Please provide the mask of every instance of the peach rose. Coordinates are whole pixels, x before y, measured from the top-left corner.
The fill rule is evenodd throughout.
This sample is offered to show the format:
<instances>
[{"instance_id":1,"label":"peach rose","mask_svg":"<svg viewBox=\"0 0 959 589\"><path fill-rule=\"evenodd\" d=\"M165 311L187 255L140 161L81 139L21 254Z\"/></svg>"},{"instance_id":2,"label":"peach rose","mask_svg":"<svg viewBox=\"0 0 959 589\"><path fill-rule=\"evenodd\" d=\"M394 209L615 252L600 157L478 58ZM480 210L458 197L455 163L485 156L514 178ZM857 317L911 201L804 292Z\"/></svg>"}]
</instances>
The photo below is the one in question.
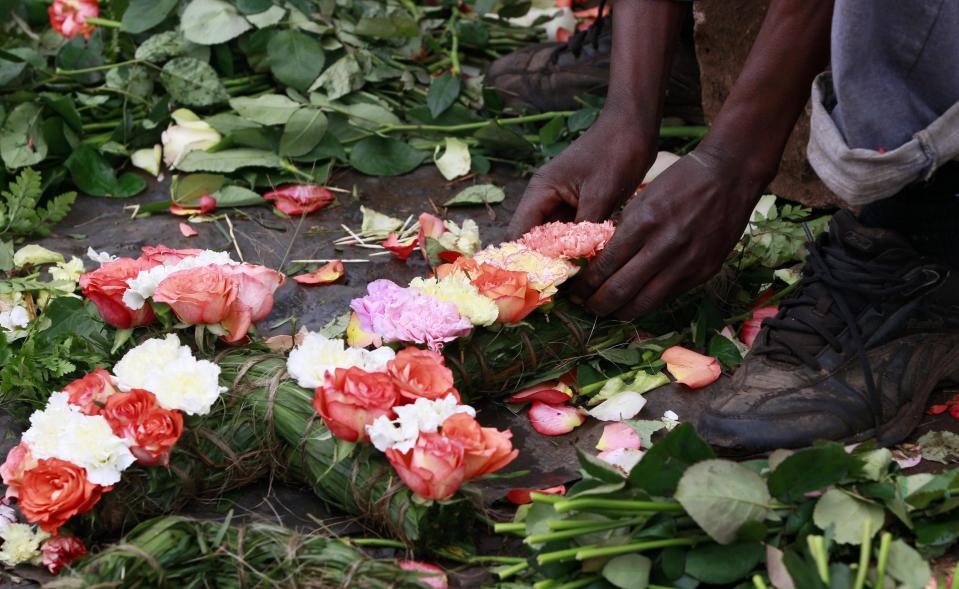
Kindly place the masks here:
<instances>
[{"instance_id":1,"label":"peach rose","mask_svg":"<svg viewBox=\"0 0 959 589\"><path fill-rule=\"evenodd\" d=\"M18 497L24 474L35 466L37 462L26 444L20 443L9 451L5 461L0 467L0 477L2 477L3 483L7 487L5 497L8 499Z\"/></svg>"},{"instance_id":2,"label":"peach rose","mask_svg":"<svg viewBox=\"0 0 959 589\"><path fill-rule=\"evenodd\" d=\"M163 245L145 246L141 248L142 254L139 259L153 263L155 265L174 265L186 258L195 257L203 253L203 250L197 249L174 249Z\"/></svg>"},{"instance_id":3,"label":"peach rose","mask_svg":"<svg viewBox=\"0 0 959 589\"><path fill-rule=\"evenodd\" d=\"M113 383L110 375L105 369L96 369L95 371L66 385L63 390L68 393L70 403L79 407L87 415L95 415L99 413L101 408L112 395L118 392Z\"/></svg>"},{"instance_id":4,"label":"peach rose","mask_svg":"<svg viewBox=\"0 0 959 589\"><path fill-rule=\"evenodd\" d=\"M451 393L460 401L460 395L453 386L453 378L452 371L446 367L442 356L436 352L429 350L423 350L413 347L409 347L397 353L394 359L388 362L387 369L399 391L400 395L411 402L419 398L425 398L433 400L444 397Z\"/></svg>"},{"instance_id":5,"label":"peach rose","mask_svg":"<svg viewBox=\"0 0 959 589\"><path fill-rule=\"evenodd\" d=\"M164 409L158 406L155 396L146 390L134 389L125 393L118 393L109 399L102 412L116 435L133 441L134 445L130 450L140 463L147 466L162 464L168 464L170 452L183 433L183 417L179 411Z\"/></svg>"},{"instance_id":6,"label":"peach rose","mask_svg":"<svg viewBox=\"0 0 959 589\"><path fill-rule=\"evenodd\" d=\"M219 324L230 314L231 308L238 295L237 283L229 273L222 266L211 265L174 272L160 283L153 294L154 301L168 304L179 319L188 324Z\"/></svg>"},{"instance_id":7,"label":"peach rose","mask_svg":"<svg viewBox=\"0 0 959 589\"><path fill-rule=\"evenodd\" d=\"M248 264L235 265L223 266L224 272L236 280L238 287L238 302L250 308L251 321L259 321L265 318L271 311L274 303L273 293L286 282L286 276L272 269L263 266Z\"/></svg>"},{"instance_id":8,"label":"peach rose","mask_svg":"<svg viewBox=\"0 0 959 589\"><path fill-rule=\"evenodd\" d=\"M498 471L514 460L518 455L518 450L513 449L511 441L512 435L509 431L502 432L492 428L484 428L472 417L463 413L453 415L446 419L442 425L442 435L450 439L458 442L463 446L465 455L465 478L468 480Z\"/></svg>"},{"instance_id":9,"label":"peach rose","mask_svg":"<svg viewBox=\"0 0 959 589\"><path fill-rule=\"evenodd\" d=\"M465 480L466 469L464 448L458 441L452 440L438 433L421 433L415 446L405 454L391 448L386 451L386 455L398 475L413 492L426 499L440 500L448 498L456 492Z\"/></svg>"},{"instance_id":10,"label":"peach rose","mask_svg":"<svg viewBox=\"0 0 959 589\"><path fill-rule=\"evenodd\" d=\"M528 275L524 272L504 270L488 264L480 264L475 274L471 274L473 284L482 295L492 300L499 309L498 323L516 323L520 321L541 305L548 302L549 298L545 297L530 285Z\"/></svg>"},{"instance_id":11,"label":"peach rose","mask_svg":"<svg viewBox=\"0 0 959 589\"><path fill-rule=\"evenodd\" d=\"M136 277L140 271L147 270L159 264L148 260L135 260L128 258L120 258L114 261L105 263L96 270L82 275L79 280L79 284L85 297L94 303L105 322L119 329L126 329L153 322L156 319L152 309L148 303L138 310L132 310L123 303L122 298L124 293L128 288L126 281Z\"/></svg>"},{"instance_id":12,"label":"peach rose","mask_svg":"<svg viewBox=\"0 0 959 589\"><path fill-rule=\"evenodd\" d=\"M313 403L315 409L335 437L351 442L365 441L369 439L365 426L372 424L379 416L390 416L399 396L397 389L389 375L377 372L371 373L356 367L346 369L340 368L326 375L326 384L317 388Z\"/></svg>"},{"instance_id":13,"label":"peach rose","mask_svg":"<svg viewBox=\"0 0 959 589\"><path fill-rule=\"evenodd\" d=\"M27 472L23 477L18 502L21 511L29 523L39 523L40 528L51 534L56 534L59 528L75 515L89 511L99 500L103 491L110 489L88 482L85 469L63 460L52 458L39 460L36 466Z\"/></svg>"},{"instance_id":14,"label":"peach rose","mask_svg":"<svg viewBox=\"0 0 959 589\"><path fill-rule=\"evenodd\" d=\"M87 550L82 540L74 536L56 536L45 541L40 548L42 555L42 564L48 569L51 574L57 574L65 566L70 564L87 553Z\"/></svg>"}]
</instances>

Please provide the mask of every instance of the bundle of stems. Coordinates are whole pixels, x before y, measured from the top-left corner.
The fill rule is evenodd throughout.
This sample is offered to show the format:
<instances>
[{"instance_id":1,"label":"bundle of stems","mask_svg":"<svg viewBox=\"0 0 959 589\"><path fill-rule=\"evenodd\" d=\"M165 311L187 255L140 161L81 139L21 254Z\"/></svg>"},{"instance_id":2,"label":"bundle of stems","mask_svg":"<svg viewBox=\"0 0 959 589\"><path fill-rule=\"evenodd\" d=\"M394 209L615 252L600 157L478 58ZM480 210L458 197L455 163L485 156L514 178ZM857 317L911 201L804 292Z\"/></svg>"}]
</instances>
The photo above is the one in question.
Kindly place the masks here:
<instances>
[{"instance_id":1,"label":"bundle of stems","mask_svg":"<svg viewBox=\"0 0 959 589\"><path fill-rule=\"evenodd\" d=\"M395 561L372 558L355 547L349 540L326 536L318 532L304 534L276 525L264 523L233 524L229 517L224 521L207 521L178 516L166 516L142 522L121 541L79 562L46 587L58 589L189 587L324 589L335 587L366 589L421 589L421 574L402 570Z\"/></svg>"}]
</instances>

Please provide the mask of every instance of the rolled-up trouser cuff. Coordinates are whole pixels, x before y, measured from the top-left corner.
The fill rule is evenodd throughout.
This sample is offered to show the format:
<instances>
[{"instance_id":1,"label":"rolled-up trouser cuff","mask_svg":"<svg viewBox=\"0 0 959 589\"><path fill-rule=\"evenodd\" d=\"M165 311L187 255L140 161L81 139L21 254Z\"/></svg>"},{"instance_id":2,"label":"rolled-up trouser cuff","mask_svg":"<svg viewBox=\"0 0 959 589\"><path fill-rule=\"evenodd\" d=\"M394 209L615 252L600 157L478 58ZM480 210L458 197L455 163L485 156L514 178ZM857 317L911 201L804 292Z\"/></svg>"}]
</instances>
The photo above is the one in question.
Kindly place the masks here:
<instances>
[{"instance_id":1,"label":"rolled-up trouser cuff","mask_svg":"<svg viewBox=\"0 0 959 589\"><path fill-rule=\"evenodd\" d=\"M831 105L835 104L831 75L827 72L819 75L814 81L812 92L812 113L810 123L810 138L807 150L807 157L814 170L826 186L850 206L862 206L894 195L907 185L917 180L928 179L939 166L959 156L959 103L955 104L927 127L914 134L912 139L900 146L882 153L868 149L850 148L830 115Z\"/></svg>"}]
</instances>

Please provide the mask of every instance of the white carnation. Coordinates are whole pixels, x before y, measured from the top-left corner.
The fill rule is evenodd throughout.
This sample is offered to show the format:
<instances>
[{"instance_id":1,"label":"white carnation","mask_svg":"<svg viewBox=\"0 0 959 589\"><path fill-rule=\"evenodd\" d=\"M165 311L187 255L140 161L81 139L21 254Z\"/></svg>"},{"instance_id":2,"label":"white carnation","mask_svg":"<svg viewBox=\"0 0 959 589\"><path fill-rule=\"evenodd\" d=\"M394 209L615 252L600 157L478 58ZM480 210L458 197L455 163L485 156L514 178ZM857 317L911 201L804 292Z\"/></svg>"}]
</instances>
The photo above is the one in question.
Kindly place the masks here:
<instances>
[{"instance_id":1,"label":"white carnation","mask_svg":"<svg viewBox=\"0 0 959 589\"><path fill-rule=\"evenodd\" d=\"M383 347L371 352L363 348L347 347L342 339L331 339L314 332L308 332L298 346L290 352L287 363L287 370L302 388L314 389L324 384L326 374L338 368L358 367L369 372L378 372L384 370L387 363L395 357L395 353L391 348Z\"/></svg>"},{"instance_id":2,"label":"white carnation","mask_svg":"<svg viewBox=\"0 0 959 589\"><path fill-rule=\"evenodd\" d=\"M180 359L193 359L192 352L188 347L182 346L177 336L173 334L167 334L165 338L156 338L147 340L126 353L113 369L116 383L119 389L125 392L134 389L144 389L148 377L153 371L161 370Z\"/></svg>"},{"instance_id":3,"label":"white carnation","mask_svg":"<svg viewBox=\"0 0 959 589\"><path fill-rule=\"evenodd\" d=\"M418 398L414 403L400 406L394 408L397 418L391 421L383 417L378 418L373 424L367 427L367 431L374 446L381 451L392 448L404 453L413 448L417 441L420 433L435 433L446 419L455 414L464 413L475 418L475 410L472 406L458 404L456 397L451 394L444 398L433 400Z\"/></svg>"},{"instance_id":4,"label":"white carnation","mask_svg":"<svg viewBox=\"0 0 959 589\"><path fill-rule=\"evenodd\" d=\"M0 311L0 328L9 331L25 328L28 326L30 319L29 314L26 308L20 305L15 305L10 310Z\"/></svg>"},{"instance_id":5,"label":"white carnation","mask_svg":"<svg viewBox=\"0 0 959 589\"><path fill-rule=\"evenodd\" d=\"M129 449L130 441L116 436L104 417L84 415L78 407L69 403L69 395L63 392L53 393L45 410L34 412L30 418L31 427L23 434L22 441L29 446L32 454L38 459L55 458L70 462L86 469L87 479L92 483L106 486L120 482L122 472L136 460Z\"/></svg>"},{"instance_id":6,"label":"white carnation","mask_svg":"<svg viewBox=\"0 0 959 589\"><path fill-rule=\"evenodd\" d=\"M90 260L98 263L102 265L106 263L111 262L117 259L117 256L112 255L107 252L98 252L91 247L88 247L88 250L86 251L86 255Z\"/></svg>"},{"instance_id":7,"label":"white carnation","mask_svg":"<svg viewBox=\"0 0 959 589\"><path fill-rule=\"evenodd\" d=\"M190 415L206 415L214 403L227 388L219 386L220 367L213 363L205 360L197 360L192 357L180 358L169 364L159 365L146 375L143 388L153 393L163 408L180 410Z\"/></svg>"}]
</instances>

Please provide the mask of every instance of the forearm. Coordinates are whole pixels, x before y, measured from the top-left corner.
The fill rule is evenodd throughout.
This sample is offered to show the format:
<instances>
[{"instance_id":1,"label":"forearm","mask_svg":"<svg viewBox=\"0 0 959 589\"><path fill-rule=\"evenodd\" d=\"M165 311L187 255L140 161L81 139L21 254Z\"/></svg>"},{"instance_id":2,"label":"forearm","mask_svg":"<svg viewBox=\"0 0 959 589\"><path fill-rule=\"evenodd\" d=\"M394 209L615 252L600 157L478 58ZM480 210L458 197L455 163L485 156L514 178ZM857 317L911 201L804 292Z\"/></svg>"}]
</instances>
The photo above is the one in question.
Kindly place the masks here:
<instances>
[{"instance_id":1,"label":"forearm","mask_svg":"<svg viewBox=\"0 0 959 589\"><path fill-rule=\"evenodd\" d=\"M721 157L733 158L747 167L746 172L760 183L768 183L775 175L788 138L808 99L812 79L825 68L828 62L830 26L833 6L833 0L772 0L762 26L741 73L700 147Z\"/></svg>"},{"instance_id":2,"label":"forearm","mask_svg":"<svg viewBox=\"0 0 959 589\"><path fill-rule=\"evenodd\" d=\"M657 137L662 114L664 94L677 44L683 15L690 8L687 3L670 0L618 0L613 3L614 9L610 79L606 105L607 111L620 119L624 125L632 126L640 135L654 142Z\"/></svg>"}]
</instances>

